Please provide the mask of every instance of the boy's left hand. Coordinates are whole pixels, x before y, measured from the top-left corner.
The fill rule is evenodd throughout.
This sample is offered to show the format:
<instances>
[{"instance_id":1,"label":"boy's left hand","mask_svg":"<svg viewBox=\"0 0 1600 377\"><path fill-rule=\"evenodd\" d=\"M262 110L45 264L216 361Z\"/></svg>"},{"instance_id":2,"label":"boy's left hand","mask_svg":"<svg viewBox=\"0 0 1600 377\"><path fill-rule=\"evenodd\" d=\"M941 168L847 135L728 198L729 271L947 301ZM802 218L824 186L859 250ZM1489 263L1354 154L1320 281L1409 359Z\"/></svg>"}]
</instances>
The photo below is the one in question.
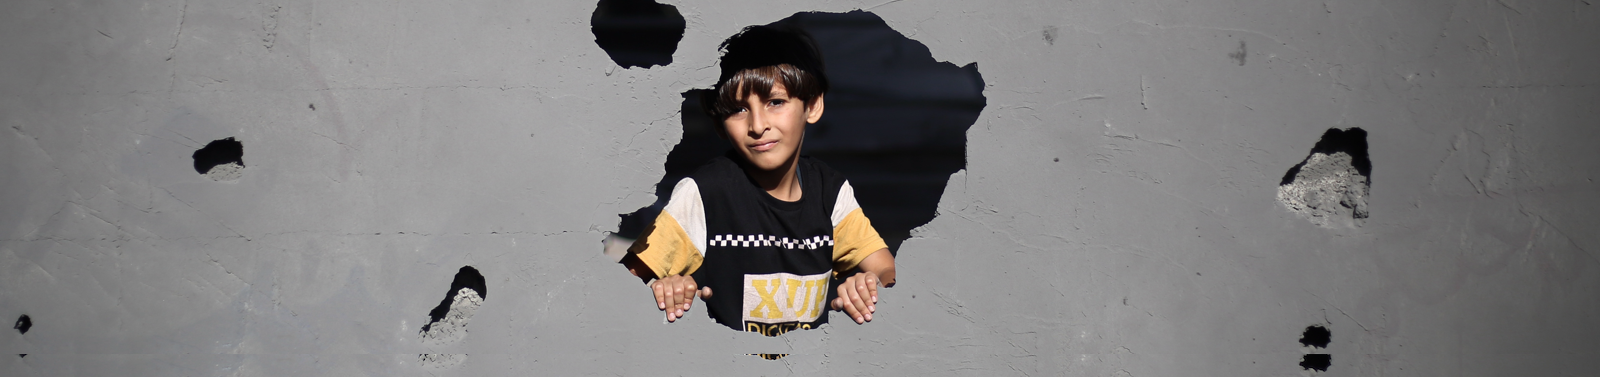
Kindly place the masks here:
<instances>
[{"instance_id":1,"label":"boy's left hand","mask_svg":"<svg viewBox=\"0 0 1600 377\"><path fill-rule=\"evenodd\" d=\"M875 311L875 305L877 301L877 291L881 282L877 274L870 271L863 271L848 278L838 286L838 297L832 301L831 305L834 310L844 310L856 323L861 324L872 320L872 315Z\"/></svg>"}]
</instances>

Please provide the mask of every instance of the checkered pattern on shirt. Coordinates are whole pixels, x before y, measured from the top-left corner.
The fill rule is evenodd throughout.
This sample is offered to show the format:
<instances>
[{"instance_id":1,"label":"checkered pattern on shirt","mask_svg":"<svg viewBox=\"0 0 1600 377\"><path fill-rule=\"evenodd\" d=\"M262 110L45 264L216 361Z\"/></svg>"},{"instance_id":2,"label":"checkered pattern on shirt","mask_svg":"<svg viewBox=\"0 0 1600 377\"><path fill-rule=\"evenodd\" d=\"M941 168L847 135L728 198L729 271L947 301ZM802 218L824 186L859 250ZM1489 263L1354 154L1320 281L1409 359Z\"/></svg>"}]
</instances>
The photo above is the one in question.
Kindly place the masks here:
<instances>
[{"instance_id":1,"label":"checkered pattern on shirt","mask_svg":"<svg viewBox=\"0 0 1600 377\"><path fill-rule=\"evenodd\" d=\"M794 250L814 250L824 246L832 246L834 242L831 236L824 235L812 237L807 239L792 239L784 237L765 235L715 235L708 242L708 246L751 247L757 247L776 246L782 248Z\"/></svg>"}]
</instances>

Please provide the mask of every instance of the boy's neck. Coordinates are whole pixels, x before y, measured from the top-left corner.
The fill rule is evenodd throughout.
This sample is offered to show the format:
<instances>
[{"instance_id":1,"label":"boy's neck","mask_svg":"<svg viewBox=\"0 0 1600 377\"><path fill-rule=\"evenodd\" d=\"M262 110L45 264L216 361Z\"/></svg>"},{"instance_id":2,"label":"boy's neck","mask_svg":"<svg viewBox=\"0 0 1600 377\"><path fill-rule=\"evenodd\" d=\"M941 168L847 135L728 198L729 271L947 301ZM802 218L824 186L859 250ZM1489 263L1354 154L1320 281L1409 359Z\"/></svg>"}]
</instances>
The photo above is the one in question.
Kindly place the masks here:
<instances>
[{"instance_id":1,"label":"boy's neck","mask_svg":"<svg viewBox=\"0 0 1600 377\"><path fill-rule=\"evenodd\" d=\"M797 176L798 154L789 159L782 167L769 171L762 170L746 164L744 168L753 181L769 195L781 201L792 202L800 200L802 196L802 189Z\"/></svg>"}]
</instances>

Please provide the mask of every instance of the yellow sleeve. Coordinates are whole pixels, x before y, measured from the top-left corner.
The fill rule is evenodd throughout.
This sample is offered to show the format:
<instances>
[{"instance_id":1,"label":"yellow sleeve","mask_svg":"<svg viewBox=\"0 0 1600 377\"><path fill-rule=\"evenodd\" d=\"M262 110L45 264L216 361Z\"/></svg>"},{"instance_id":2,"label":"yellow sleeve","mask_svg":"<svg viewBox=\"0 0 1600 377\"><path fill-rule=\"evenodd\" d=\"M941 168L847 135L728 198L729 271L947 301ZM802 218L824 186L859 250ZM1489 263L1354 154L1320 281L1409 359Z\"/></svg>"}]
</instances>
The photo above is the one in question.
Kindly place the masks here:
<instances>
[{"instance_id":1,"label":"yellow sleeve","mask_svg":"<svg viewBox=\"0 0 1600 377\"><path fill-rule=\"evenodd\" d=\"M834 228L834 235L833 258L836 272L848 271L855 268L864 259L873 253L888 247L878 233L872 226L869 219L865 216L860 208L855 208L842 218Z\"/></svg>"},{"instance_id":2,"label":"yellow sleeve","mask_svg":"<svg viewBox=\"0 0 1600 377\"><path fill-rule=\"evenodd\" d=\"M652 224L645 229L639 240L630 247L629 251L650 267L657 277L691 274L697 270L703 261L706 233L704 210L697 184L690 178L684 178L676 184L668 202Z\"/></svg>"},{"instance_id":3,"label":"yellow sleeve","mask_svg":"<svg viewBox=\"0 0 1600 377\"><path fill-rule=\"evenodd\" d=\"M629 248L629 252L634 254L650 268L658 278L675 275L688 275L697 270L703 261L702 252L696 249L685 229L668 212L662 211L654 222L644 230L643 235Z\"/></svg>"}]
</instances>

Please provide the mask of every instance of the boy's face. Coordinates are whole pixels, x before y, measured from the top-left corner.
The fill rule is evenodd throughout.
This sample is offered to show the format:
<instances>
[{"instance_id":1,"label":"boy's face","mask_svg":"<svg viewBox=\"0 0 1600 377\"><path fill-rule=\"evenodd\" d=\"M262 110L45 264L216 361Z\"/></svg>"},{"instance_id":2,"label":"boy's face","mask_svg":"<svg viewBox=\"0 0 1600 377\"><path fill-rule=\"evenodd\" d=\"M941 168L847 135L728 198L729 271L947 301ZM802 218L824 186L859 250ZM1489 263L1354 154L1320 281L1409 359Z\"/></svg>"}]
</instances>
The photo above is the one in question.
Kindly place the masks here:
<instances>
[{"instance_id":1,"label":"boy's face","mask_svg":"<svg viewBox=\"0 0 1600 377\"><path fill-rule=\"evenodd\" d=\"M765 96L751 94L742 100L742 109L724 119L723 125L733 148L758 169L770 171L782 168L798 155L803 138L805 125L819 121L823 111L823 99L820 95L809 108L802 100L790 96L782 83L774 82L770 93Z\"/></svg>"}]
</instances>

